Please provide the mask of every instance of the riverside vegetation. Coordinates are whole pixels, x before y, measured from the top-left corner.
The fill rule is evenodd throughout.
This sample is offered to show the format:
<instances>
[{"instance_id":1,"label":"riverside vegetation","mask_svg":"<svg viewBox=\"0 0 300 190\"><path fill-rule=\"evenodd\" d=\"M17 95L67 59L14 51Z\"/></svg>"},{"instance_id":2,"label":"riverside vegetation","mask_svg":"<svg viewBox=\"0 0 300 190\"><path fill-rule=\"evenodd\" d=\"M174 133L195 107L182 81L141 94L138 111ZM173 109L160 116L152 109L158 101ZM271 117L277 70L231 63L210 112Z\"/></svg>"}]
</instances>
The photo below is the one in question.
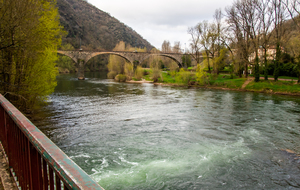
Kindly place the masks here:
<instances>
[{"instance_id":1,"label":"riverside vegetation","mask_svg":"<svg viewBox=\"0 0 300 190\"><path fill-rule=\"evenodd\" d=\"M64 33L60 25L58 12L55 0L48 1L46 0L20 0L16 1L4 0L0 2L0 78L0 92L20 109L24 110L31 109L46 99L49 94L53 92L56 85L56 77L58 73L56 66L57 57L56 52L61 43L61 39Z\"/></svg>"},{"instance_id":2,"label":"riverside vegetation","mask_svg":"<svg viewBox=\"0 0 300 190\"><path fill-rule=\"evenodd\" d=\"M254 79L249 78L240 78L237 76L233 76L228 74L224 74L216 75L210 74L202 68L197 68L197 70L186 70L182 68L178 71L161 71L159 75L155 74L152 69L141 69L144 75L143 79L154 82L155 80L156 84L175 86L189 87L210 88L230 90L248 91L270 93L279 94L300 95L300 86L297 82L297 77L292 78L288 77L289 78L286 82L286 77L279 77L279 81L269 80L260 80L259 82L255 82ZM250 83L243 87L243 84L250 79ZM137 80L136 77L132 79Z\"/></svg>"},{"instance_id":3,"label":"riverside vegetation","mask_svg":"<svg viewBox=\"0 0 300 190\"><path fill-rule=\"evenodd\" d=\"M261 80L258 82L255 81L253 75L250 75L249 78L241 77L235 72L232 64L225 66L226 64L219 70L219 74L210 71L207 67L209 61L213 62L212 58L204 58L202 62L193 67L187 67L191 65L191 61L190 56L182 56L182 61L185 67L186 68L181 68L173 61L156 56L150 58L140 65L134 65L117 56L113 56L111 55L109 60L108 69L108 78L115 79L116 81L123 82L127 81L132 82L141 81L148 82L150 81L157 84L178 86L211 88L235 90L250 91L271 93L284 94L300 95L300 87L297 75L298 68L289 62L280 64L279 72L281 75L278 80L273 80L271 74L274 73L274 68L272 63L268 68L268 80ZM114 50L119 51L131 51L134 49L129 45L128 47L123 41L116 45ZM169 49L168 52L177 48L167 47L169 43L165 41L162 46L162 49ZM218 59L227 60L223 52ZM146 51L145 49L136 49L141 52ZM287 76L281 76L283 75L289 75Z\"/></svg>"}]
</instances>

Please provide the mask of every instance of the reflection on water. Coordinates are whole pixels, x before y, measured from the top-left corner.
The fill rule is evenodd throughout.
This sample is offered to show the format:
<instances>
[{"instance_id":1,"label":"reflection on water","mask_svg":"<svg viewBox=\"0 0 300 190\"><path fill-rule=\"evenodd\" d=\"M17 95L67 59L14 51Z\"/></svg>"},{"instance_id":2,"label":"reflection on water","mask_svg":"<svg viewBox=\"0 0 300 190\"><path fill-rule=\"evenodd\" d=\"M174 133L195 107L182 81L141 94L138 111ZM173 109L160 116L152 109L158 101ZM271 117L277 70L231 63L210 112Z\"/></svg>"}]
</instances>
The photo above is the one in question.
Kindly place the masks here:
<instances>
[{"instance_id":1,"label":"reflection on water","mask_svg":"<svg viewBox=\"0 0 300 190\"><path fill-rule=\"evenodd\" d=\"M300 101L298 97L279 96L251 93L196 89L189 89L155 86L151 84L135 84L117 83L112 80L105 79L105 75L86 73L86 81L78 81L74 75L62 75L58 77L58 86L49 99L50 104L39 112L42 119L34 121L41 130L94 179L106 189L280 189L287 189L300 188L300 162L295 155L289 154L281 149L290 149L300 153L299 129L300 119Z\"/></svg>"}]
</instances>

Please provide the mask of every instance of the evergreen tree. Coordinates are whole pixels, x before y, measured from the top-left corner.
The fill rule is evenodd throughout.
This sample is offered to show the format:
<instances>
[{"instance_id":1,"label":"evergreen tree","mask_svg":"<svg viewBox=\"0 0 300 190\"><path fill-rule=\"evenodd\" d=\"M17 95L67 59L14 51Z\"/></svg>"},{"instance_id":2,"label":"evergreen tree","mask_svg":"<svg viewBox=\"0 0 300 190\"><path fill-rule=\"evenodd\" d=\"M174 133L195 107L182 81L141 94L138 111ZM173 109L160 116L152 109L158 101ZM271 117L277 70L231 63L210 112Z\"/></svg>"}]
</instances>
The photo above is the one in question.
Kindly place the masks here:
<instances>
[{"instance_id":1,"label":"evergreen tree","mask_svg":"<svg viewBox=\"0 0 300 190\"><path fill-rule=\"evenodd\" d=\"M186 68L191 67L192 59L191 61L191 56L189 55L183 55L182 58L182 62L184 67Z\"/></svg>"},{"instance_id":2,"label":"evergreen tree","mask_svg":"<svg viewBox=\"0 0 300 190\"><path fill-rule=\"evenodd\" d=\"M273 73L274 77L274 80L277 81L279 76L280 71L280 67L279 63L280 65L281 53L280 45L281 44L277 43L276 50L276 56L274 62L274 75Z\"/></svg>"},{"instance_id":3,"label":"evergreen tree","mask_svg":"<svg viewBox=\"0 0 300 190\"><path fill-rule=\"evenodd\" d=\"M254 70L255 82L259 82L260 77L259 68L259 59L256 55L255 61Z\"/></svg>"}]
</instances>

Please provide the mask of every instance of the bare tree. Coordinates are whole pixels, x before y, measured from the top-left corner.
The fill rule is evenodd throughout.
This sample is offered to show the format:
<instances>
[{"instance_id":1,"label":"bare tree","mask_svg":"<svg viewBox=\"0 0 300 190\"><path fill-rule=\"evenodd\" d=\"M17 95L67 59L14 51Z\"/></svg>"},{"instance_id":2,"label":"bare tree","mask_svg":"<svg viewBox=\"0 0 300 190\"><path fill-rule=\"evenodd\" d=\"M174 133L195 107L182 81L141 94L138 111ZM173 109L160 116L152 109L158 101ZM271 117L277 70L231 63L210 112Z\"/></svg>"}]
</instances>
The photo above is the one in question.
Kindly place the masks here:
<instances>
[{"instance_id":1,"label":"bare tree","mask_svg":"<svg viewBox=\"0 0 300 190\"><path fill-rule=\"evenodd\" d=\"M258 14L261 15L259 20L261 25L261 51L263 52L263 56L264 70L264 76L265 80L268 80L268 58L267 51L269 48L269 43L271 35L270 34L273 28L272 27L273 19L274 19L272 6L271 1L272 0L262 0L256 7L258 11Z\"/></svg>"},{"instance_id":2,"label":"bare tree","mask_svg":"<svg viewBox=\"0 0 300 190\"><path fill-rule=\"evenodd\" d=\"M245 10L243 17L245 19L246 26L247 29L251 40L252 48L255 51L254 68L255 68L254 73L255 77L255 81L258 82L260 78L259 67L259 54L258 52L260 43L261 35L261 24L260 20L261 16L259 13L258 9L261 5L262 0L249 0L244 2Z\"/></svg>"},{"instance_id":3,"label":"bare tree","mask_svg":"<svg viewBox=\"0 0 300 190\"><path fill-rule=\"evenodd\" d=\"M244 42L242 38L242 30L238 22L238 19L236 10L233 6L226 9L227 16L226 14L228 25L222 34L221 39L223 44L227 47L231 54L232 63L234 68L233 68L240 78L242 77L244 61L243 56L244 49L243 48L243 42Z\"/></svg>"},{"instance_id":4,"label":"bare tree","mask_svg":"<svg viewBox=\"0 0 300 190\"><path fill-rule=\"evenodd\" d=\"M288 15L287 11L286 6L284 6L283 0L272 0L272 6L274 17L274 22L273 20L274 28L274 35L276 46L276 53L274 65L274 78L276 82L278 80L279 72L279 62L281 58L281 54L282 38L284 35L286 30L285 29L283 26L284 21L287 19Z\"/></svg>"},{"instance_id":5,"label":"bare tree","mask_svg":"<svg viewBox=\"0 0 300 190\"><path fill-rule=\"evenodd\" d=\"M162 45L162 52L167 53L171 53L172 51L171 45L169 41L165 40L164 41Z\"/></svg>"},{"instance_id":6,"label":"bare tree","mask_svg":"<svg viewBox=\"0 0 300 190\"><path fill-rule=\"evenodd\" d=\"M199 23L195 26L195 29L199 35L199 40L198 45L200 49L204 49L204 52L206 56L207 62L208 72L211 73L210 62L211 59L213 62L217 51L217 44L216 44L218 37L217 28L216 24L212 23L207 22L209 21L204 21ZM214 63L213 68L215 73L217 74L218 72L218 68Z\"/></svg>"},{"instance_id":7,"label":"bare tree","mask_svg":"<svg viewBox=\"0 0 300 190\"><path fill-rule=\"evenodd\" d=\"M201 54L202 56L201 49L201 42L200 44L201 38L201 31L199 31L197 27L191 27L189 28L188 29L188 34L192 35L191 36L191 41L190 45L191 49L191 56L196 60L197 64L200 64Z\"/></svg>"},{"instance_id":8,"label":"bare tree","mask_svg":"<svg viewBox=\"0 0 300 190\"><path fill-rule=\"evenodd\" d=\"M218 28L216 24L214 23L210 23L208 26L208 31L207 36L206 36L203 38L206 42L203 43L203 47L204 45L205 49L209 54L209 55L213 62L213 71L215 74L219 74L219 69L217 64L215 61L215 57L220 55L220 47L218 43L219 37ZM205 47L205 45L209 45L207 46Z\"/></svg>"},{"instance_id":9,"label":"bare tree","mask_svg":"<svg viewBox=\"0 0 300 190\"><path fill-rule=\"evenodd\" d=\"M222 13L221 9L216 9L215 11L214 18L216 23L217 31L217 53L219 57L220 55L221 44L222 42L221 38L222 28Z\"/></svg>"},{"instance_id":10,"label":"bare tree","mask_svg":"<svg viewBox=\"0 0 300 190\"><path fill-rule=\"evenodd\" d=\"M182 53L180 41L176 41L174 44L173 48L172 49L172 53Z\"/></svg>"},{"instance_id":11,"label":"bare tree","mask_svg":"<svg viewBox=\"0 0 300 190\"><path fill-rule=\"evenodd\" d=\"M226 9L227 24L229 25L229 30L230 30L235 34L233 35L236 39L236 47L237 51L236 53L244 64L244 69L246 79L248 76L248 66L250 65L249 58L249 57L251 53L251 39L250 35L251 32L248 18L247 17L247 7L248 1L246 0L242 0L244 1L237 1L230 7Z\"/></svg>"},{"instance_id":12,"label":"bare tree","mask_svg":"<svg viewBox=\"0 0 300 190\"><path fill-rule=\"evenodd\" d=\"M210 49L211 45L212 30L210 28L210 23L207 22L209 21L202 21L204 22L200 22L196 27L198 30L200 34L200 39L201 37L200 43L201 45L204 49L207 61L208 72L211 73L210 59L211 53Z\"/></svg>"},{"instance_id":13,"label":"bare tree","mask_svg":"<svg viewBox=\"0 0 300 190\"><path fill-rule=\"evenodd\" d=\"M300 17L299 19L300 11L300 0L286 0L282 2L285 6L291 18L294 22L298 28L299 30L300 28Z\"/></svg>"}]
</instances>

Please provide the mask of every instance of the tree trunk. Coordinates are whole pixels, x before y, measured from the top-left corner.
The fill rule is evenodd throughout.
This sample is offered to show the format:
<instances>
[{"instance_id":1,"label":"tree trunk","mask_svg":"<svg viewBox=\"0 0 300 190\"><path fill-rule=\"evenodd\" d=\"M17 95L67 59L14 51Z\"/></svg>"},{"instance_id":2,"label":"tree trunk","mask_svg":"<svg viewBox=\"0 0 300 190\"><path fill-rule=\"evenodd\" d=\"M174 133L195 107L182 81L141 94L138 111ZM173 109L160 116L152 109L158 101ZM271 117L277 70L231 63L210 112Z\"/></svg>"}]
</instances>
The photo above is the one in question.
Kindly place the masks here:
<instances>
[{"instance_id":1,"label":"tree trunk","mask_svg":"<svg viewBox=\"0 0 300 190\"><path fill-rule=\"evenodd\" d=\"M280 70L279 69L279 63L281 56L280 44L278 43L277 42L276 51L276 55L274 67L274 80L277 81L278 79Z\"/></svg>"},{"instance_id":2,"label":"tree trunk","mask_svg":"<svg viewBox=\"0 0 300 190\"><path fill-rule=\"evenodd\" d=\"M260 77L259 68L259 61L258 56L256 56L255 61L255 68L254 72L255 78L255 82L259 82Z\"/></svg>"},{"instance_id":3,"label":"tree trunk","mask_svg":"<svg viewBox=\"0 0 300 190\"><path fill-rule=\"evenodd\" d=\"M268 70L267 55L267 50L268 49L264 48L264 52L265 50L264 55L264 79L267 80L268 80Z\"/></svg>"},{"instance_id":4,"label":"tree trunk","mask_svg":"<svg viewBox=\"0 0 300 190\"><path fill-rule=\"evenodd\" d=\"M245 78L248 78L248 63L245 63Z\"/></svg>"},{"instance_id":5,"label":"tree trunk","mask_svg":"<svg viewBox=\"0 0 300 190\"><path fill-rule=\"evenodd\" d=\"M210 65L208 53L205 54L207 54L208 67L208 71L211 75L211 70Z\"/></svg>"}]
</instances>

